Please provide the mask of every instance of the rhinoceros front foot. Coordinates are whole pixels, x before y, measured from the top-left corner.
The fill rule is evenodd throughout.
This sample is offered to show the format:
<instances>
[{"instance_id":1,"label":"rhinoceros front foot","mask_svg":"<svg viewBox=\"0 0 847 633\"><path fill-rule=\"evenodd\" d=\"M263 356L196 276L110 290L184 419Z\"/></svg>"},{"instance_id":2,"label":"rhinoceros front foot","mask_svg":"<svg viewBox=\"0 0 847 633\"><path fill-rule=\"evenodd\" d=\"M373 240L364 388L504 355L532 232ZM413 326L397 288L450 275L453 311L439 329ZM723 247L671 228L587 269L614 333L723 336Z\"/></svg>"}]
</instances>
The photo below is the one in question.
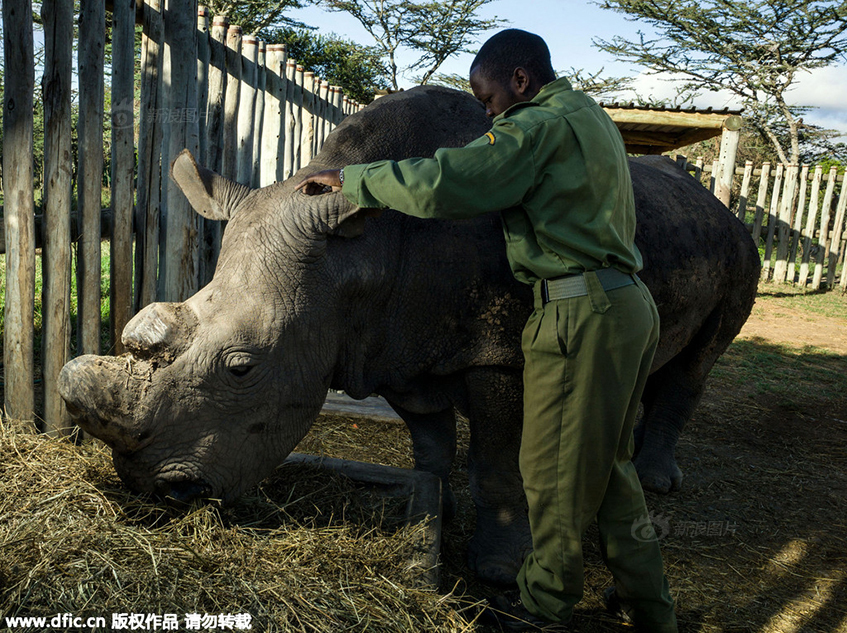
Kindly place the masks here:
<instances>
[{"instance_id":1,"label":"rhinoceros front foot","mask_svg":"<svg viewBox=\"0 0 847 633\"><path fill-rule=\"evenodd\" d=\"M518 573L525 558L532 549L532 541L528 521L524 513L505 521L501 513L477 508L477 526L468 548L468 565L483 582L504 586L514 585Z\"/></svg>"},{"instance_id":2,"label":"rhinoceros front foot","mask_svg":"<svg viewBox=\"0 0 847 633\"><path fill-rule=\"evenodd\" d=\"M640 479L643 490L661 494L665 494L681 489L683 475L671 451L663 450L651 450L645 445L633 461Z\"/></svg>"}]
</instances>

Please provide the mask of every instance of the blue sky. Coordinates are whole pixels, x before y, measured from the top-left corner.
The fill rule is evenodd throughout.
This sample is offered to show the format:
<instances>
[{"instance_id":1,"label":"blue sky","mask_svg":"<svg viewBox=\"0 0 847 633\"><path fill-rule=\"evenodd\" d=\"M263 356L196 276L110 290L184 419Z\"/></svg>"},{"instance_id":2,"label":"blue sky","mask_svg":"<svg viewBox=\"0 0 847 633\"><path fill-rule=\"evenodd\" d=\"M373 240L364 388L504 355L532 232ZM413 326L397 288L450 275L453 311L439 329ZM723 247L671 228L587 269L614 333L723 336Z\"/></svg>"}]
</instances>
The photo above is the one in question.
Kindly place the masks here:
<instances>
[{"instance_id":1,"label":"blue sky","mask_svg":"<svg viewBox=\"0 0 847 633\"><path fill-rule=\"evenodd\" d=\"M640 68L616 61L613 57L596 49L592 44L594 38L609 39L619 34L632 40L640 29L649 32L649 26L627 20L621 15L601 8L592 2L580 0L496 0L479 11L482 17L498 17L508 20L511 26L534 32L543 37L550 47L554 67L559 71L573 67L595 72L603 68L606 75L638 77L635 84L638 94L660 98L673 97L674 91L670 84L645 75ZM806 116L806 121L847 133L847 67L842 65L802 75L797 89L788 95L795 104L818 106L817 110ZM310 7L302 10L290 11L286 15L318 28L325 33L331 32L364 44L373 43L369 35L355 19L344 13L331 13L317 7ZM694 102L699 107L739 107L730 94L707 93ZM473 55L462 54L446 62L439 72L466 74ZM414 61L414 55L400 55L400 65ZM415 85L409 76L401 84L407 87Z\"/></svg>"}]
</instances>

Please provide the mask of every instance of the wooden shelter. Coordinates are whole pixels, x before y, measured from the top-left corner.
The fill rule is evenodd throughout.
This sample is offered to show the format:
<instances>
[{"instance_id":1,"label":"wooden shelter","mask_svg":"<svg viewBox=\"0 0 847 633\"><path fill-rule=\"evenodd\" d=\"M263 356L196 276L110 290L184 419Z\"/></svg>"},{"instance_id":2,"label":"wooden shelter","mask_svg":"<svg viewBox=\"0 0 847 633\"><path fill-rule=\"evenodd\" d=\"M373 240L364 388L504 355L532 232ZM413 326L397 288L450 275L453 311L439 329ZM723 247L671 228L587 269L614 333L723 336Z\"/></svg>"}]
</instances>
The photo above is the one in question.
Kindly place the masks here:
<instances>
[{"instance_id":1,"label":"wooden shelter","mask_svg":"<svg viewBox=\"0 0 847 633\"><path fill-rule=\"evenodd\" d=\"M659 108L617 103L610 104L600 103L615 122L621 132L628 152L634 154L660 154L718 136L722 136L715 194L725 204L729 205L729 188L735 168L736 155L742 122L741 111L726 109L715 111L711 108L705 109Z\"/></svg>"}]
</instances>

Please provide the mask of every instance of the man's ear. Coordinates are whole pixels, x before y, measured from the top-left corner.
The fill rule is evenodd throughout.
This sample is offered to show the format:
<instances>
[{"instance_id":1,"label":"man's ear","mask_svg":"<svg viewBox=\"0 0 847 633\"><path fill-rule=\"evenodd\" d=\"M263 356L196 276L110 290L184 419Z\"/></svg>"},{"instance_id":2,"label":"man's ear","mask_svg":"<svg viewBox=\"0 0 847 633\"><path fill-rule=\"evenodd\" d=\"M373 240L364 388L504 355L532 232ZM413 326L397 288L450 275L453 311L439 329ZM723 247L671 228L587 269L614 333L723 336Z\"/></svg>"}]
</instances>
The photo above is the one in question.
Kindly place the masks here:
<instances>
[{"instance_id":1,"label":"man's ear","mask_svg":"<svg viewBox=\"0 0 847 633\"><path fill-rule=\"evenodd\" d=\"M513 73L512 80L512 87L517 94L524 96L529 90L531 81L528 72L522 67L516 67Z\"/></svg>"},{"instance_id":2,"label":"man's ear","mask_svg":"<svg viewBox=\"0 0 847 633\"><path fill-rule=\"evenodd\" d=\"M210 170L198 164L189 150L184 149L171 164L170 173L171 177L182 191L192 206L200 215L213 220L229 220L237 207L251 192L250 188L225 178Z\"/></svg>"}]
</instances>

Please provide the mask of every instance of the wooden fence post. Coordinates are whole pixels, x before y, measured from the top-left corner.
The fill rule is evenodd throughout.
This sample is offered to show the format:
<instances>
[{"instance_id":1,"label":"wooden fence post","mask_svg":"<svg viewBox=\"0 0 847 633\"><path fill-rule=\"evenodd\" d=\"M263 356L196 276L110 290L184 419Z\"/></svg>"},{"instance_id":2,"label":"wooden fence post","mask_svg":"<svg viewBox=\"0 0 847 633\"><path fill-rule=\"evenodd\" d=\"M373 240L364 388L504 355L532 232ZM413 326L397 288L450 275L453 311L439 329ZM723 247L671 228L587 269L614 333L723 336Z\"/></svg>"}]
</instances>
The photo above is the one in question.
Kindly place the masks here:
<instances>
[{"instance_id":1,"label":"wooden fence post","mask_svg":"<svg viewBox=\"0 0 847 633\"><path fill-rule=\"evenodd\" d=\"M813 177L807 220L803 234L803 245L801 262L798 285L804 289L807 285L812 242L815 231L815 221L817 218L817 213L819 201L819 192L823 174L821 165L817 165L815 169Z\"/></svg>"},{"instance_id":2,"label":"wooden fence post","mask_svg":"<svg viewBox=\"0 0 847 633\"><path fill-rule=\"evenodd\" d=\"M758 246L762 231L764 210L766 201L770 174L770 162L764 162L761 168L760 179L752 235L755 244Z\"/></svg>"},{"instance_id":3,"label":"wooden fence post","mask_svg":"<svg viewBox=\"0 0 847 633\"><path fill-rule=\"evenodd\" d=\"M806 205L806 195L808 182L809 164L804 164L801 169L800 180L800 191L796 206L791 238L791 246L788 261L788 270L790 278L793 282L794 272L796 268L796 260L799 248L801 238L803 213Z\"/></svg>"},{"instance_id":4,"label":"wooden fence post","mask_svg":"<svg viewBox=\"0 0 847 633\"><path fill-rule=\"evenodd\" d=\"M845 215L845 211L847 208L847 175L845 175L839 197L832 233L833 236L829 248L829 257L827 277L827 286L832 289L835 285L835 279L836 267L839 259Z\"/></svg>"},{"instance_id":5,"label":"wooden fence post","mask_svg":"<svg viewBox=\"0 0 847 633\"><path fill-rule=\"evenodd\" d=\"M223 132L225 96L227 85L226 58L226 37L229 24L226 16L213 16L210 42L210 54L208 84L208 99L206 124L207 152L203 158L204 164L207 168L220 173L223 160Z\"/></svg>"},{"instance_id":6,"label":"wooden fence post","mask_svg":"<svg viewBox=\"0 0 847 633\"><path fill-rule=\"evenodd\" d=\"M737 217L741 222L745 222L748 203L749 191L753 170L753 163L751 160L747 160L745 164L737 212Z\"/></svg>"},{"instance_id":7,"label":"wooden fence post","mask_svg":"<svg viewBox=\"0 0 847 633\"><path fill-rule=\"evenodd\" d=\"M156 300L158 274L162 168L167 179L167 165L161 165L165 111L163 107L162 75L163 59L162 51L163 31L162 0L145 0L143 5L141 65L141 99L138 150L137 200L136 213L136 268L134 310L137 311Z\"/></svg>"},{"instance_id":8,"label":"wooden fence post","mask_svg":"<svg viewBox=\"0 0 847 633\"><path fill-rule=\"evenodd\" d=\"M330 113L329 94L329 90L330 86L329 82L321 79L320 90L321 114L317 149L319 151L322 147L328 134L328 121Z\"/></svg>"},{"instance_id":9,"label":"wooden fence post","mask_svg":"<svg viewBox=\"0 0 847 633\"><path fill-rule=\"evenodd\" d=\"M198 142L199 154L196 159L202 162L207 154L207 124L209 87L210 55L209 10L204 6L198 6L197 13L197 65L196 76L197 84Z\"/></svg>"},{"instance_id":10,"label":"wooden fence post","mask_svg":"<svg viewBox=\"0 0 847 633\"><path fill-rule=\"evenodd\" d=\"M295 67L292 96L290 98L290 104L292 115L292 126L291 130L292 140L291 171L289 176L293 176L301 166L301 151L303 120L304 78L304 68L300 65L296 63Z\"/></svg>"},{"instance_id":11,"label":"wooden fence post","mask_svg":"<svg viewBox=\"0 0 847 633\"><path fill-rule=\"evenodd\" d=\"M293 175L294 169L294 131L296 126L295 117L295 112L293 104L296 91L296 63L293 59L288 59L285 67L286 87L286 99L283 103L283 108L285 112L283 125L284 137L283 170L283 178L280 180L286 180Z\"/></svg>"},{"instance_id":12,"label":"wooden fence post","mask_svg":"<svg viewBox=\"0 0 847 633\"><path fill-rule=\"evenodd\" d=\"M741 117L729 117L724 124L721 139L719 159L720 166L719 171L720 175L716 183L716 195L724 204L728 208L730 204L731 191L735 173L735 166L738 146L740 137Z\"/></svg>"},{"instance_id":13,"label":"wooden fence post","mask_svg":"<svg viewBox=\"0 0 847 633\"><path fill-rule=\"evenodd\" d=\"M162 165L163 172L169 173L170 164L185 147L197 157L199 149L199 123L197 119L196 63L197 53L196 20L197 0L167 0L164 24L165 46L163 79L167 95L169 132ZM166 193L161 226L160 257L161 298L166 301L184 301L197 291L199 266L198 239L199 217L172 179L167 178L164 189Z\"/></svg>"},{"instance_id":14,"label":"wooden fence post","mask_svg":"<svg viewBox=\"0 0 847 633\"><path fill-rule=\"evenodd\" d=\"M225 16L214 16L209 41L210 53L209 58L207 116L205 121L206 133L206 154L201 159L206 167L219 173L222 171L223 155L224 103L227 84L226 59L226 40L228 20ZM221 222L200 217L202 237L200 243L199 268L199 286L205 286L213 277L220 248L221 234Z\"/></svg>"},{"instance_id":15,"label":"wooden fence post","mask_svg":"<svg viewBox=\"0 0 847 633\"><path fill-rule=\"evenodd\" d=\"M111 253L110 292L110 335L113 348L116 354L121 354L124 350L121 340L122 331L132 315L133 261L132 246L133 242L132 221L134 206L135 145L134 138L134 44L135 0L116 3L113 16L112 51L112 144L111 153L113 222L110 246Z\"/></svg>"},{"instance_id":16,"label":"wooden fence post","mask_svg":"<svg viewBox=\"0 0 847 633\"><path fill-rule=\"evenodd\" d=\"M827 186L822 204L821 217L818 241L817 260L813 275L812 290L817 291L820 287L823 275L824 263L827 253L827 245L832 202L837 175L837 167L832 167L829 172Z\"/></svg>"},{"instance_id":17,"label":"wooden fence post","mask_svg":"<svg viewBox=\"0 0 847 633\"><path fill-rule=\"evenodd\" d=\"M251 175L251 187L256 188L260 187L262 141L262 136L264 132L264 112L266 96L267 82L266 55L267 57L266 43L260 39L258 52L256 94L255 105L253 118L254 124Z\"/></svg>"},{"instance_id":18,"label":"wooden fence post","mask_svg":"<svg viewBox=\"0 0 847 633\"><path fill-rule=\"evenodd\" d=\"M242 70L237 121L238 148L237 153L237 182L249 186L252 181L254 124L254 111L256 98L258 47L258 38L253 35L245 35L242 40L242 54L241 58Z\"/></svg>"},{"instance_id":19,"label":"wooden fence post","mask_svg":"<svg viewBox=\"0 0 847 633\"><path fill-rule=\"evenodd\" d=\"M230 25L227 32L226 68L227 72L224 119L223 140L223 157L221 169L221 174L231 180L236 180L238 173L237 165L238 147L237 124L242 66L241 61L241 50L242 42L241 27L236 25Z\"/></svg>"},{"instance_id":20,"label":"wooden fence post","mask_svg":"<svg viewBox=\"0 0 847 633\"><path fill-rule=\"evenodd\" d=\"M307 71L303 73L303 93L302 116L301 138L300 147L300 167L304 167L310 163L314 144L315 110L316 101L315 88L315 72Z\"/></svg>"},{"instance_id":21,"label":"wooden fence post","mask_svg":"<svg viewBox=\"0 0 847 633\"><path fill-rule=\"evenodd\" d=\"M771 267L771 258L777 225L781 189L784 170L784 164L778 164L771 196L771 203L768 218L768 230L763 263L761 280L768 281Z\"/></svg>"},{"instance_id":22,"label":"wooden fence post","mask_svg":"<svg viewBox=\"0 0 847 633\"><path fill-rule=\"evenodd\" d=\"M283 60L285 53L284 45L272 44L267 47L265 60L266 88L264 103L261 143L259 178L258 187L264 187L270 185L277 179L277 166L282 160L282 154L280 150L280 139L283 115L282 111L284 95L282 91L285 84L281 75L284 71Z\"/></svg>"},{"instance_id":23,"label":"wooden fence post","mask_svg":"<svg viewBox=\"0 0 847 633\"><path fill-rule=\"evenodd\" d=\"M45 430L54 435L65 435L71 433L72 425L64 403L58 392L58 376L69 356L70 332L70 291L71 269L70 230L71 200L71 121L73 4L60 0L45 0L42 5L45 41L43 91L44 111L44 219L45 225L42 258L43 291L42 296L42 359L44 394L44 414ZM7 66L7 73L14 71Z\"/></svg>"},{"instance_id":24,"label":"wooden fence post","mask_svg":"<svg viewBox=\"0 0 847 633\"><path fill-rule=\"evenodd\" d=\"M3 348L4 376L4 410L7 418L34 422L34 336L35 240L32 154L33 150L34 53L31 0L2 0L5 73L3 101L3 163L4 223L6 246L6 277Z\"/></svg>"},{"instance_id":25,"label":"wooden fence post","mask_svg":"<svg viewBox=\"0 0 847 633\"><path fill-rule=\"evenodd\" d=\"M101 298L101 192L104 163L103 149L105 14L104 3L98 0L80 0L78 66L79 88L78 143L78 180L77 185L79 241L77 249L77 346L79 354L100 354Z\"/></svg>"},{"instance_id":26,"label":"wooden fence post","mask_svg":"<svg viewBox=\"0 0 847 633\"><path fill-rule=\"evenodd\" d=\"M787 261L789 249L790 233L791 226L790 221L797 181L798 170L799 166L795 164L788 164L786 171L782 197L777 220L778 238L776 261L774 268L773 280L778 283L785 283L787 275ZM793 283L793 272L791 279Z\"/></svg>"}]
</instances>

